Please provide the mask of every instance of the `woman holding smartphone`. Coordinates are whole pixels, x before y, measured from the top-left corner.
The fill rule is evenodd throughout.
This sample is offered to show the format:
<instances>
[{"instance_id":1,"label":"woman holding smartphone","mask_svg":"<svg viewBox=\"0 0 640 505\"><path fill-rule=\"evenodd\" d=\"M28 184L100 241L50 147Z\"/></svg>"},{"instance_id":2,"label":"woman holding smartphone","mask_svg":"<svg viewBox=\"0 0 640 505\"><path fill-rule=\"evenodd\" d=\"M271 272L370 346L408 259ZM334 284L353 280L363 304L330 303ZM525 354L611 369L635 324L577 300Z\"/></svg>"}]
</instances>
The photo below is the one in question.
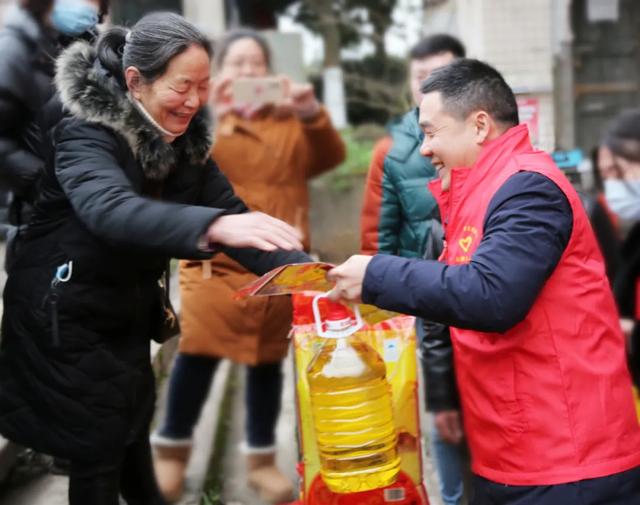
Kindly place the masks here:
<instances>
[{"instance_id":1,"label":"woman holding smartphone","mask_svg":"<svg viewBox=\"0 0 640 505\"><path fill-rule=\"evenodd\" d=\"M152 440L155 451L155 466L159 484L166 498L175 501L182 493L185 469L191 450L191 437L220 359L227 358L247 365L245 445L249 482L268 503L288 502L293 496L293 484L275 467L275 428L280 409L282 386L281 363L286 354L288 345L287 335L291 325L291 306L288 297L273 297L235 301L232 294L256 277L228 256L220 254L210 261L182 261L180 271L181 307L181 329L180 351L170 378L167 413ZM212 156L239 195L252 210L260 210L299 228L303 232L305 249L309 248L307 179L334 167L345 158L344 144L310 85L293 83L284 77L274 84L270 68L271 58L267 41L255 31L240 30L229 33L220 44L216 57L219 75L213 89L213 105L218 121ZM270 88L266 98L259 92L266 87ZM212 293L218 294L214 302Z\"/></svg>"}]
</instances>

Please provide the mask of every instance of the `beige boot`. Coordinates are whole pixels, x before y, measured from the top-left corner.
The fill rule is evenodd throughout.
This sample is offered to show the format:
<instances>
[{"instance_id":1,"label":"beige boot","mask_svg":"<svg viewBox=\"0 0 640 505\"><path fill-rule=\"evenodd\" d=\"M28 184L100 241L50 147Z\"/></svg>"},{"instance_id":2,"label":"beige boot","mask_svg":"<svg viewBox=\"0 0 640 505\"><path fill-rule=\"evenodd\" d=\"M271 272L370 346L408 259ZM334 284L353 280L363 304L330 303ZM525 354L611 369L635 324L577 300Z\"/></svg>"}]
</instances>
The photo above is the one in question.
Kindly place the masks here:
<instances>
[{"instance_id":1,"label":"beige boot","mask_svg":"<svg viewBox=\"0 0 640 505\"><path fill-rule=\"evenodd\" d=\"M184 490L185 472L191 452L191 444L177 445L165 444L156 438L152 438L153 456L154 468L158 486L164 498L170 503L178 501L182 496Z\"/></svg>"},{"instance_id":2,"label":"beige boot","mask_svg":"<svg viewBox=\"0 0 640 505\"><path fill-rule=\"evenodd\" d=\"M263 453L252 453L250 448L247 457L248 482L259 493L261 500L273 504L279 504L289 502L294 499L294 488L293 483L275 466L275 452Z\"/></svg>"}]
</instances>

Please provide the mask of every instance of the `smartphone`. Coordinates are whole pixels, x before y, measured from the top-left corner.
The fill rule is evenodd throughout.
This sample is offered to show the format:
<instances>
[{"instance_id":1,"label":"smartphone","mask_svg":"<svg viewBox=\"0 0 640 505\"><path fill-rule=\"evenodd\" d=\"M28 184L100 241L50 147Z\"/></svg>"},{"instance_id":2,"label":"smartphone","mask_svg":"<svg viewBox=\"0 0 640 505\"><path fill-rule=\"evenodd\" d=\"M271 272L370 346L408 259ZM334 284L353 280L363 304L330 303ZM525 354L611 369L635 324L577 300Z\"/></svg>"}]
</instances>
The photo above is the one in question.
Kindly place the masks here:
<instances>
[{"instance_id":1,"label":"smartphone","mask_svg":"<svg viewBox=\"0 0 640 505\"><path fill-rule=\"evenodd\" d=\"M264 105L280 102L284 99L284 90L282 80L276 77L266 77L264 78L243 78L235 79L232 84L232 93L234 103L241 104L248 104L258 107Z\"/></svg>"}]
</instances>

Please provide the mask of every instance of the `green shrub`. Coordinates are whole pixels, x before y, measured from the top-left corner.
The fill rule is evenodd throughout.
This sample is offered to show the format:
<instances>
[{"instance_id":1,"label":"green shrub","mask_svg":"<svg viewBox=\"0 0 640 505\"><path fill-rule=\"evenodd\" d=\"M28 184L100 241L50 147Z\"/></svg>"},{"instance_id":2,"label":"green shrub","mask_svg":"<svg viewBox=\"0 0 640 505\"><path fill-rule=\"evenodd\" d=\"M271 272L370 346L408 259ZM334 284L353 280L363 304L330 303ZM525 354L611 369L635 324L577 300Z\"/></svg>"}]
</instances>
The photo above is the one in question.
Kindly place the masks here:
<instances>
[{"instance_id":1,"label":"green shrub","mask_svg":"<svg viewBox=\"0 0 640 505\"><path fill-rule=\"evenodd\" d=\"M362 176L368 172L371 157L376 140L384 135L384 129L377 129L378 136L374 138L370 135L358 135L355 129L349 128L342 131L341 134L346 146L346 159L337 168L318 178L318 184L329 186L338 191L345 190L351 187L354 178ZM369 134L374 130L370 129Z\"/></svg>"}]
</instances>

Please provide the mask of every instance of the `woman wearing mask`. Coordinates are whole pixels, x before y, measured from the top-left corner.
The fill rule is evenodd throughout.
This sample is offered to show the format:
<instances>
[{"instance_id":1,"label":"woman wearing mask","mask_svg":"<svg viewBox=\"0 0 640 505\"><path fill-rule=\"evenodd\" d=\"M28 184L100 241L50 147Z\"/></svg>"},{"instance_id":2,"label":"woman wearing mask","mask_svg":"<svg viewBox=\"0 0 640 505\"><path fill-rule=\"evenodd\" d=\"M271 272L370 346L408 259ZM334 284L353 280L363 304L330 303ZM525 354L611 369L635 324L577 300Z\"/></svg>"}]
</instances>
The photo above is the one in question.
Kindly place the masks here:
<instances>
[{"instance_id":1,"label":"woman wearing mask","mask_svg":"<svg viewBox=\"0 0 640 505\"><path fill-rule=\"evenodd\" d=\"M618 218L625 237L621 247L619 264L614 284L614 290L622 318L621 322L628 339L628 343L631 371L636 385L640 386L640 310L640 109L634 109L621 114L608 125L602 140L599 166L607 175L604 181L605 195L608 205Z\"/></svg>"},{"instance_id":2,"label":"woman wearing mask","mask_svg":"<svg viewBox=\"0 0 640 505\"><path fill-rule=\"evenodd\" d=\"M280 409L282 386L281 362L286 354L291 320L291 306L286 296L234 301L234 291L256 278L232 258L220 254L212 260L182 262L180 270L181 304L181 328L180 351L170 377L167 412L152 440L155 451L155 466L160 486L168 499L176 500L182 492L185 469L190 452L192 433L207 395L212 377L221 358L228 358L247 365L245 400L246 405L245 444L249 483L257 489L264 501L278 503L291 500L294 485L275 467L275 428ZM337 165L345 155L343 142L331 123L327 113L319 104L310 85L295 84L283 78L284 98L280 103L253 108L234 97L234 82L240 78L251 79L268 77L270 70L270 50L264 38L254 31L242 30L229 33L222 41L217 54L218 80L213 92L214 105L219 122L212 157L250 208L266 212L300 228L304 235L305 248L309 246L308 223L308 179ZM215 302L211 293L222 293Z\"/></svg>"},{"instance_id":3,"label":"woman wearing mask","mask_svg":"<svg viewBox=\"0 0 640 505\"><path fill-rule=\"evenodd\" d=\"M54 142L29 228L20 238L21 252L11 271L5 288L0 363L0 433L20 444L70 461L69 501L71 505L118 505L120 494L128 505L164 505L154 477L148 435L154 404L154 380L149 357L149 339L160 335L167 322L167 296L158 283L170 257L204 259L221 250L258 275L284 263L308 260L307 254L275 249L301 249L299 233L284 222L247 209L208 155L211 143L208 116L203 108L208 99L211 49L207 38L179 15L161 13L144 17L130 31L117 27L105 32L95 46L77 41L59 58L55 84L68 115L55 127Z\"/></svg>"},{"instance_id":4,"label":"woman wearing mask","mask_svg":"<svg viewBox=\"0 0 640 505\"><path fill-rule=\"evenodd\" d=\"M61 35L63 45L77 38L90 36L91 34L95 34L95 27L103 18L108 13L110 0L55 0L51 18L52 25Z\"/></svg>"},{"instance_id":5,"label":"woman wearing mask","mask_svg":"<svg viewBox=\"0 0 640 505\"><path fill-rule=\"evenodd\" d=\"M55 60L60 50L78 37L91 37L99 20L108 12L109 0L22 0L8 11L4 28L0 33L0 115L0 182L13 193L9 214L10 223L19 227L27 224L31 213L31 207L36 197L36 183L42 172L44 163L41 145L43 136L49 125L59 119L60 113L51 114L51 107L45 105L52 102L54 88L52 84Z\"/></svg>"}]
</instances>

